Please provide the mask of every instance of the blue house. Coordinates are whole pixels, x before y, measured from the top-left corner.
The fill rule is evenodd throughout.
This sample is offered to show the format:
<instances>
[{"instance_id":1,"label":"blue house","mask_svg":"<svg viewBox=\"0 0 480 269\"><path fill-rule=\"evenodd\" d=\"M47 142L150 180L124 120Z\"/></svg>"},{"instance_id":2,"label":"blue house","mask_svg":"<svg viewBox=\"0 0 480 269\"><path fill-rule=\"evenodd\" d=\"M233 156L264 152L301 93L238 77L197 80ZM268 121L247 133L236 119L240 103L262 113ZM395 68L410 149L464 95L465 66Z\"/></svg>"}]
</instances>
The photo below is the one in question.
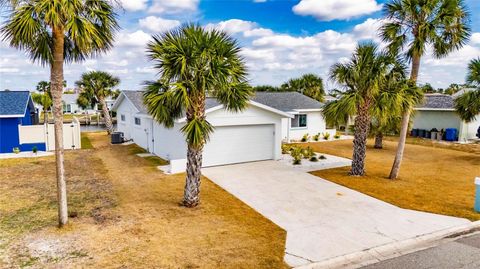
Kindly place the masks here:
<instances>
[{"instance_id":1,"label":"blue house","mask_svg":"<svg viewBox=\"0 0 480 269\"><path fill-rule=\"evenodd\" d=\"M20 144L19 133L19 126L38 124L38 116L29 91L0 91L0 153L11 153L16 146L22 151L31 151L34 146L36 146L38 150L44 151L46 147L44 143L36 143Z\"/></svg>"}]
</instances>

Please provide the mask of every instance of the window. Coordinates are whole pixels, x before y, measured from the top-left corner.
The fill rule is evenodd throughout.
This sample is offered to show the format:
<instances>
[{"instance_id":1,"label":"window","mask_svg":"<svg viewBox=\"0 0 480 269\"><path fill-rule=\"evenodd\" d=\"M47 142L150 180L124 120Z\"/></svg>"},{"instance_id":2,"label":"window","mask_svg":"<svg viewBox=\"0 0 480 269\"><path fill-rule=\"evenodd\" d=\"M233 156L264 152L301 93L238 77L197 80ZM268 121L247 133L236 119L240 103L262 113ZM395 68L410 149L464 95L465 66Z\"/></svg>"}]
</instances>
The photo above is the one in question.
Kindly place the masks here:
<instances>
[{"instance_id":1,"label":"window","mask_svg":"<svg viewBox=\"0 0 480 269\"><path fill-rule=\"evenodd\" d=\"M134 122L135 120L135 125L141 125L141 119L136 117L135 116Z\"/></svg>"},{"instance_id":2,"label":"window","mask_svg":"<svg viewBox=\"0 0 480 269\"><path fill-rule=\"evenodd\" d=\"M294 128L302 128L307 127L307 115L305 114L297 114L299 115L295 115L293 119L291 119L291 127Z\"/></svg>"},{"instance_id":3,"label":"window","mask_svg":"<svg viewBox=\"0 0 480 269\"><path fill-rule=\"evenodd\" d=\"M123 114L121 114L121 121L125 121L125 115Z\"/></svg>"}]
</instances>

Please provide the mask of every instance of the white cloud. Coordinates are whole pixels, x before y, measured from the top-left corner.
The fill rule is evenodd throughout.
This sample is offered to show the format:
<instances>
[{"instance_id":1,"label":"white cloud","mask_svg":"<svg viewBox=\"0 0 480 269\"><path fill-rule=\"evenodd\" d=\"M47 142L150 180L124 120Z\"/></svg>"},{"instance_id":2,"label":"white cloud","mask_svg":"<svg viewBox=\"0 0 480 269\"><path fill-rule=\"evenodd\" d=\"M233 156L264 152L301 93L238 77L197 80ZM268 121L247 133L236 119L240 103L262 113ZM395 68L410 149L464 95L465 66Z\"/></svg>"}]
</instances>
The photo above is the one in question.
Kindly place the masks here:
<instances>
[{"instance_id":1,"label":"white cloud","mask_svg":"<svg viewBox=\"0 0 480 269\"><path fill-rule=\"evenodd\" d=\"M471 37L471 41L473 44L480 45L480 33L473 33Z\"/></svg>"},{"instance_id":2,"label":"white cloud","mask_svg":"<svg viewBox=\"0 0 480 269\"><path fill-rule=\"evenodd\" d=\"M156 33L170 30L171 29L179 26L181 23L180 21L176 20L165 19L160 17L153 16L149 16L139 20L139 26L143 28Z\"/></svg>"},{"instance_id":3,"label":"white cloud","mask_svg":"<svg viewBox=\"0 0 480 269\"><path fill-rule=\"evenodd\" d=\"M378 11L382 8L382 5L377 3L376 0L302 0L291 9L297 14L304 16L313 16L319 20L324 21L331 21L336 19L343 20L369 14Z\"/></svg>"},{"instance_id":4,"label":"white cloud","mask_svg":"<svg viewBox=\"0 0 480 269\"><path fill-rule=\"evenodd\" d=\"M369 39L374 40L379 42L380 41L379 36L379 32L378 32L384 20L368 18L367 20L360 24L357 24L353 29L353 34L359 39Z\"/></svg>"},{"instance_id":5,"label":"white cloud","mask_svg":"<svg viewBox=\"0 0 480 269\"><path fill-rule=\"evenodd\" d=\"M125 32L120 32L116 38L117 42L116 41L116 46L137 47L145 47L147 43L151 38L151 36L141 30L137 30L137 31L131 33Z\"/></svg>"},{"instance_id":6,"label":"white cloud","mask_svg":"<svg viewBox=\"0 0 480 269\"><path fill-rule=\"evenodd\" d=\"M243 35L246 37L248 37L269 36L274 34L272 30L271 29L261 28L255 28L253 29L244 31Z\"/></svg>"},{"instance_id":7,"label":"white cloud","mask_svg":"<svg viewBox=\"0 0 480 269\"><path fill-rule=\"evenodd\" d=\"M171 13L190 12L195 12L198 8L199 0L153 0L152 6L147 10L151 13L168 13L173 14Z\"/></svg>"},{"instance_id":8,"label":"white cloud","mask_svg":"<svg viewBox=\"0 0 480 269\"><path fill-rule=\"evenodd\" d=\"M147 7L147 0L120 0L120 3L125 10L130 11L138 11L145 10Z\"/></svg>"},{"instance_id":9,"label":"white cloud","mask_svg":"<svg viewBox=\"0 0 480 269\"><path fill-rule=\"evenodd\" d=\"M16 68L6 68L0 67L0 73L16 73L20 71L20 69Z\"/></svg>"},{"instance_id":10,"label":"white cloud","mask_svg":"<svg viewBox=\"0 0 480 269\"><path fill-rule=\"evenodd\" d=\"M216 29L225 31L230 34L234 34L252 30L256 25L254 22L241 20L237 19L229 19L231 20L224 21L218 22L220 23L214 24L210 23L205 26L206 29Z\"/></svg>"}]
</instances>

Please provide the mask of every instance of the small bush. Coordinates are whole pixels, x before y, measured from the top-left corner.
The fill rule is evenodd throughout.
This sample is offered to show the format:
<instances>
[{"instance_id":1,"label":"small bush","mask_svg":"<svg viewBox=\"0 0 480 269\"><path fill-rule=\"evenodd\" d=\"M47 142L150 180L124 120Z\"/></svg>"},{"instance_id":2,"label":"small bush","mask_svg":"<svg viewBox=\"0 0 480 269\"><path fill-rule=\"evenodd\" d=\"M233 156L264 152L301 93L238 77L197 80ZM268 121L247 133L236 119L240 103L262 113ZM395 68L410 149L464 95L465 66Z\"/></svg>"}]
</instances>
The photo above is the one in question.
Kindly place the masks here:
<instances>
[{"instance_id":1,"label":"small bush","mask_svg":"<svg viewBox=\"0 0 480 269\"><path fill-rule=\"evenodd\" d=\"M295 147L291 149L290 154L291 155L293 159L293 163L294 165L298 165L301 164L301 160L303 156L303 149L298 147Z\"/></svg>"},{"instance_id":2,"label":"small bush","mask_svg":"<svg viewBox=\"0 0 480 269\"><path fill-rule=\"evenodd\" d=\"M319 158L321 160L327 159L326 156L322 155L320 155Z\"/></svg>"},{"instance_id":3,"label":"small bush","mask_svg":"<svg viewBox=\"0 0 480 269\"><path fill-rule=\"evenodd\" d=\"M309 160L312 162L318 162L318 158L316 156L312 156Z\"/></svg>"},{"instance_id":4,"label":"small bush","mask_svg":"<svg viewBox=\"0 0 480 269\"><path fill-rule=\"evenodd\" d=\"M313 137L314 142L315 141L319 141L320 133L319 133L315 135Z\"/></svg>"},{"instance_id":5,"label":"small bush","mask_svg":"<svg viewBox=\"0 0 480 269\"><path fill-rule=\"evenodd\" d=\"M38 151L38 150L37 146L33 146L32 148L32 152L36 154Z\"/></svg>"},{"instance_id":6,"label":"small bush","mask_svg":"<svg viewBox=\"0 0 480 269\"><path fill-rule=\"evenodd\" d=\"M304 159L309 159L315 155L315 154L312 148L310 147L308 147L303 150L303 155Z\"/></svg>"},{"instance_id":7,"label":"small bush","mask_svg":"<svg viewBox=\"0 0 480 269\"><path fill-rule=\"evenodd\" d=\"M14 147L13 149L13 153L17 154L20 153L20 149L18 147Z\"/></svg>"},{"instance_id":8,"label":"small bush","mask_svg":"<svg viewBox=\"0 0 480 269\"><path fill-rule=\"evenodd\" d=\"M301 140L301 142L308 142L309 138L309 134L307 133L308 134L304 134Z\"/></svg>"},{"instance_id":9,"label":"small bush","mask_svg":"<svg viewBox=\"0 0 480 269\"><path fill-rule=\"evenodd\" d=\"M330 136L330 133L326 132L323 134L323 139L325 140L329 140Z\"/></svg>"},{"instance_id":10,"label":"small bush","mask_svg":"<svg viewBox=\"0 0 480 269\"><path fill-rule=\"evenodd\" d=\"M282 150L282 154L289 154L292 148L292 146L285 144L284 145L283 144L281 148Z\"/></svg>"},{"instance_id":11,"label":"small bush","mask_svg":"<svg viewBox=\"0 0 480 269\"><path fill-rule=\"evenodd\" d=\"M334 136L335 139L340 139L341 135L338 133L337 132Z\"/></svg>"}]
</instances>

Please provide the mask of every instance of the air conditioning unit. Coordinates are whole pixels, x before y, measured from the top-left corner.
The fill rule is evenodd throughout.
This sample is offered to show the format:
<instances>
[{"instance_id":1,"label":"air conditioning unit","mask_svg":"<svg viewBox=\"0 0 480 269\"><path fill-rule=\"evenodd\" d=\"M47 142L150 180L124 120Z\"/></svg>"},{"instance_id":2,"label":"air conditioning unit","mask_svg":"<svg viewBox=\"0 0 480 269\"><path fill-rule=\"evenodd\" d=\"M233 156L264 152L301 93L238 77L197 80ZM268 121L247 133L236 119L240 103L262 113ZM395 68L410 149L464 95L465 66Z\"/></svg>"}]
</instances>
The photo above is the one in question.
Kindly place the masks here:
<instances>
[{"instance_id":1,"label":"air conditioning unit","mask_svg":"<svg viewBox=\"0 0 480 269\"><path fill-rule=\"evenodd\" d=\"M111 134L111 143L114 144L120 144L124 142L124 133L122 132L115 132Z\"/></svg>"}]
</instances>

